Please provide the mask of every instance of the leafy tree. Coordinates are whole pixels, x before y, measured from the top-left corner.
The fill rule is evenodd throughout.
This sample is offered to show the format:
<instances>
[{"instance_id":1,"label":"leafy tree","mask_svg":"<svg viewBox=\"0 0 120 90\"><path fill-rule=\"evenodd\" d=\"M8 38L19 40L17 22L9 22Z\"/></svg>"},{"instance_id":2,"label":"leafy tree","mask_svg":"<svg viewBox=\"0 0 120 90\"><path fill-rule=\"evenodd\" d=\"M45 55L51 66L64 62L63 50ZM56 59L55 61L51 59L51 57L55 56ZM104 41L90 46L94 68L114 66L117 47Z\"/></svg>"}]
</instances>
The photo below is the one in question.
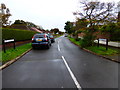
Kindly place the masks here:
<instances>
[{"instance_id":1,"label":"leafy tree","mask_svg":"<svg viewBox=\"0 0 120 90\"><path fill-rule=\"evenodd\" d=\"M0 23L3 25L1 26L6 26L10 23L8 21L10 16L11 16L9 8L8 9L4 3L3 2L0 6L1 13L0 14Z\"/></svg>"},{"instance_id":2,"label":"leafy tree","mask_svg":"<svg viewBox=\"0 0 120 90\"><path fill-rule=\"evenodd\" d=\"M57 28L53 28L55 29L51 29L50 31L55 33L53 34L55 34L59 33L59 29Z\"/></svg>"},{"instance_id":3,"label":"leafy tree","mask_svg":"<svg viewBox=\"0 0 120 90\"><path fill-rule=\"evenodd\" d=\"M45 30L48 31L49 31L49 29Z\"/></svg>"},{"instance_id":4,"label":"leafy tree","mask_svg":"<svg viewBox=\"0 0 120 90\"><path fill-rule=\"evenodd\" d=\"M81 19L77 18L76 25L76 30L83 29L81 28L86 28L89 22L88 23L87 19L83 18Z\"/></svg>"},{"instance_id":5,"label":"leafy tree","mask_svg":"<svg viewBox=\"0 0 120 90\"><path fill-rule=\"evenodd\" d=\"M59 32L60 35L64 34L64 32L60 31Z\"/></svg>"},{"instance_id":6,"label":"leafy tree","mask_svg":"<svg viewBox=\"0 0 120 90\"><path fill-rule=\"evenodd\" d=\"M78 39L78 33L85 32L83 31L87 28L88 22L85 18L79 19L78 17L76 22L75 29L75 35L76 37L74 38Z\"/></svg>"},{"instance_id":7,"label":"leafy tree","mask_svg":"<svg viewBox=\"0 0 120 90\"><path fill-rule=\"evenodd\" d=\"M14 24L26 24L26 22L22 20L15 20Z\"/></svg>"},{"instance_id":8,"label":"leafy tree","mask_svg":"<svg viewBox=\"0 0 120 90\"><path fill-rule=\"evenodd\" d=\"M110 34L110 40L116 41L120 41L120 22L116 23L110 23L106 25L104 25L100 28L101 32L108 33Z\"/></svg>"},{"instance_id":9,"label":"leafy tree","mask_svg":"<svg viewBox=\"0 0 120 90\"><path fill-rule=\"evenodd\" d=\"M96 2L98 1L94 2L82 1L81 3L82 7L80 7L84 10L82 12L82 10L79 12L75 12L74 15L79 15L83 18L87 19L89 22L89 27L95 28L94 27L94 25L98 25L102 23L104 24L105 23L109 21L110 22L111 22L111 18L115 17L114 16L114 13L116 12L113 12L115 8L115 4L111 2L107 3Z\"/></svg>"},{"instance_id":10,"label":"leafy tree","mask_svg":"<svg viewBox=\"0 0 120 90\"><path fill-rule=\"evenodd\" d=\"M75 12L72 14L77 15L79 15L81 19L82 18L86 18L84 19L88 20L88 24L87 27L88 27L85 32L85 36L83 38L86 40L84 41L83 39L83 43L86 43L86 47L87 46L93 45L93 40L95 39L94 32L96 32L97 28L96 30L96 26L100 25L101 24L105 24L109 22L113 22L114 12L113 12L115 8L114 9L115 4L113 3L102 3L97 1L93 2L95 1L91 1L89 2L84 0L84 1L81 2L81 9L83 9L79 12ZM90 41L89 44L86 42Z\"/></svg>"},{"instance_id":11,"label":"leafy tree","mask_svg":"<svg viewBox=\"0 0 120 90\"><path fill-rule=\"evenodd\" d=\"M67 33L71 34L74 33L74 27L72 22L68 21L65 23L64 29L65 29Z\"/></svg>"}]
</instances>

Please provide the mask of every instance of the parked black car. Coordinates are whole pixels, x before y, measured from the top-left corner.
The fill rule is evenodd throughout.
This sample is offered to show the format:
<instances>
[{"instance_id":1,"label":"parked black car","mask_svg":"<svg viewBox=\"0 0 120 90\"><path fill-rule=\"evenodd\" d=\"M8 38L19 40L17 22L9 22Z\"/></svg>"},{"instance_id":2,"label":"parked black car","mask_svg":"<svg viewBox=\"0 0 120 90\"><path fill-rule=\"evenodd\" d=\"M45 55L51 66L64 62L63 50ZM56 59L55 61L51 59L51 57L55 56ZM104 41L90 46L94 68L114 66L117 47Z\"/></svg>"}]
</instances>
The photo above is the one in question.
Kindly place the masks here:
<instances>
[{"instance_id":1,"label":"parked black car","mask_svg":"<svg viewBox=\"0 0 120 90\"><path fill-rule=\"evenodd\" d=\"M45 33L41 33L39 34L35 34L32 39L32 47L34 48L41 47L45 47L49 49L51 45L51 40L49 35Z\"/></svg>"}]
</instances>

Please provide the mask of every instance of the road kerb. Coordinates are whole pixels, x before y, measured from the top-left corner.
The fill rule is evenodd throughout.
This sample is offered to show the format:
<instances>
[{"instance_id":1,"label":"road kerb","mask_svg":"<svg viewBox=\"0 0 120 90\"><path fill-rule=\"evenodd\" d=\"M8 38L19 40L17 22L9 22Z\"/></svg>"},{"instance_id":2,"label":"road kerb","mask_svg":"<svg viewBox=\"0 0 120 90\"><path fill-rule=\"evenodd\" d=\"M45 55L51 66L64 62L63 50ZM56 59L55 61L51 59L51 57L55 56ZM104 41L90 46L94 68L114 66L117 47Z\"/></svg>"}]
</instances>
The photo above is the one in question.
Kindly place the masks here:
<instances>
[{"instance_id":1,"label":"road kerb","mask_svg":"<svg viewBox=\"0 0 120 90\"><path fill-rule=\"evenodd\" d=\"M4 64L5 65L0 66L0 70L2 70L8 66L15 62L27 53L33 49L31 48L29 49L25 52L19 56L12 60L11 60Z\"/></svg>"}]
</instances>

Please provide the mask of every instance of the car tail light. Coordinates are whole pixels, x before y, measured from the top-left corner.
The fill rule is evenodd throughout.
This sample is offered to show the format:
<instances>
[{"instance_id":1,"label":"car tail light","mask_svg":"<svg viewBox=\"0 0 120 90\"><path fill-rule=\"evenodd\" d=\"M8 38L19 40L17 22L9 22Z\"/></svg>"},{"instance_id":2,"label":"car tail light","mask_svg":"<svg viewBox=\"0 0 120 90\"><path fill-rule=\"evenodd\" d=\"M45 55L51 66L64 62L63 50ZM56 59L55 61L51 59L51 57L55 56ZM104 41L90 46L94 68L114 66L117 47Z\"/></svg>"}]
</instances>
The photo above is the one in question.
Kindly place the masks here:
<instances>
[{"instance_id":1,"label":"car tail light","mask_svg":"<svg viewBox=\"0 0 120 90\"><path fill-rule=\"evenodd\" d=\"M34 37L32 37L32 42L34 39Z\"/></svg>"},{"instance_id":2,"label":"car tail light","mask_svg":"<svg viewBox=\"0 0 120 90\"><path fill-rule=\"evenodd\" d=\"M47 40L49 39L45 38L46 41L49 41Z\"/></svg>"},{"instance_id":3,"label":"car tail light","mask_svg":"<svg viewBox=\"0 0 120 90\"><path fill-rule=\"evenodd\" d=\"M46 35L43 36L46 38Z\"/></svg>"}]
</instances>

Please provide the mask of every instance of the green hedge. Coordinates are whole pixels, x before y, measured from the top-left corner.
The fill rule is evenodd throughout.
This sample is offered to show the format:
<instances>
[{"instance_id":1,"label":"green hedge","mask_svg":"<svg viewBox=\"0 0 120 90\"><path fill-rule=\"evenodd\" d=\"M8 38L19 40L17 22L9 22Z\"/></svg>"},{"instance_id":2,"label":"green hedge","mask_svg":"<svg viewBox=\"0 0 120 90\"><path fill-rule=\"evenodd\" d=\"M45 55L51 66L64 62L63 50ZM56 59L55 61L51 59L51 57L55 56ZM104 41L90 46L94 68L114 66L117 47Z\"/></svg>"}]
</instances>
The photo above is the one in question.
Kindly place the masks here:
<instances>
[{"instance_id":1,"label":"green hedge","mask_svg":"<svg viewBox=\"0 0 120 90\"><path fill-rule=\"evenodd\" d=\"M3 28L2 29L2 39L10 39L14 38L16 42L17 41L30 40L35 33L38 33L34 31L23 30L17 29Z\"/></svg>"}]
</instances>

